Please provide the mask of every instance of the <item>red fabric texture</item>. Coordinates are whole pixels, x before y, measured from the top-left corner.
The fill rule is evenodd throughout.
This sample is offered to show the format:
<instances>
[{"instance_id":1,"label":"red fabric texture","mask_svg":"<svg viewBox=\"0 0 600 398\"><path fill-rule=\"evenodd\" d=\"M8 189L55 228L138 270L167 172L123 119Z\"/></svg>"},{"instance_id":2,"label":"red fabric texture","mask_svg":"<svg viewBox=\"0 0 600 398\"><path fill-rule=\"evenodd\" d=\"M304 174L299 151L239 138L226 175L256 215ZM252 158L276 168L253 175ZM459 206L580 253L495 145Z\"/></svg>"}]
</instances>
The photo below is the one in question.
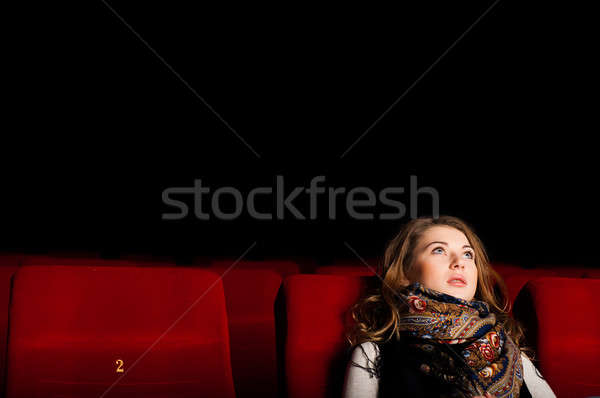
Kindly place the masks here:
<instances>
[{"instance_id":1,"label":"red fabric texture","mask_svg":"<svg viewBox=\"0 0 600 398\"><path fill-rule=\"evenodd\" d=\"M527 282L534 279L542 277L556 276L558 275L555 271L551 270L546 270L542 269L538 270L529 269L525 269L517 273L512 274L504 277L504 281L507 287L509 299L511 304L511 313L512 311L512 306L516 298L520 291Z\"/></svg>"},{"instance_id":2,"label":"red fabric texture","mask_svg":"<svg viewBox=\"0 0 600 398\"><path fill-rule=\"evenodd\" d=\"M277 363L276 334L274 312L275 300L282 282L282 278L277 272L268 270L240 270L234 267L223 278L229 323L232 366L235 386L238 398L251 397L275 397L277 393Z\"/></svg>"},{"instance_id":3,"label":"red fabric texture","mask_svg":"<svg viewBox=\"0 0 600 398\"><path fill-rule=\"evenodd\" d=\"M515 317L523 322L528 340L534 346L539 361L538 368L559 398L579 398L600 395L600 312L598 308L598 292L600 292L600 279L582 279L555 277L548 277L530 280L518 295L514 310Z\"/></svg>"},{"instance_id":4,"label":"red fabric texture","mask_svg":"<svg viewBox=\"0 0 600 398\"><path fill-rule=\"evenodd\" d=\"M205 270L168 267L130 267L26 266L20 268L14 278L10 319L7 383L7 397L81 397L100 396L119 380L104 397L128 397L132 396L157 397L234 397L224 291L217 275ZM118 359L123 361L123 373L118 373Z\"/></svg>"},{"instance_id":5,"label":"red fabric texture","mask_svg":"<svg viewBox=\"0 0 600 398\"><path fill-rule=\"evenodd\" d=\"M308 397L312 398L340 396L346 364L349 358L348 351L349 345L346 341L344 332L351 323L350 308L360 297L371 277L327 275L295 275L286 279L284 283L287 318L287 332L285 350L285 375L288 397L293 398Z\"/></svg>"}]
</instances>

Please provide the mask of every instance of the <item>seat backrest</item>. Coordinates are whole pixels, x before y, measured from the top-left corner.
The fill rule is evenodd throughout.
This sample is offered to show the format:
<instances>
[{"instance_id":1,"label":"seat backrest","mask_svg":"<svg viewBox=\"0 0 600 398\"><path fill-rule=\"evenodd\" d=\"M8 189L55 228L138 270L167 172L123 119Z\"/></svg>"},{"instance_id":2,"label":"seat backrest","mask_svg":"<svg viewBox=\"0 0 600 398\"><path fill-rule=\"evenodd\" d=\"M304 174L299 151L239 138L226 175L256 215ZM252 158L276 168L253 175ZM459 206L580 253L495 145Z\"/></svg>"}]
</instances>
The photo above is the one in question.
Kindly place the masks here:
<instances>
[{"instance_id":1,"label":"seat backrest","mask_svg":"<svg viewBox=\"0 0 600 398\"><path fill-rule=\"evenodd\" d=\"M11 303L7 373L7 397L31 397L54 396L85 397L93 396L122 397L136 396L153 397L173 396L184 397L234 397L225 301L222 283L216 274L205 270L170 267L122 267L50 266L22 266L15 275Z\"/></svg>"},{"instance_id":2,"label":"seat backrest","mask_svg":"<svg viewBox=\"0 0 600 398\"><path fill-rule=\"evenodd\" d=\"M284 289L287 317L287 332L285 344L285 380L288 397L293 398L308 397L315 398L340 396L346 365L350 357L350 348L344 333L351 324L350 308L355 304L370 284L374 282L375 277L342 276L336 275L295 275L284 279Z\"/></svg>"},{"instance_id":3,"label":"seat backrest","mask_svg":"<svg viewBox=\"0 0 600 398\"><path fill-rule=\"evenodd\" d=\"M559 276L555 271L546 269L525 269L518 273L511 274L503 278L504 281L507 287L510 302L514 305L515 300L520 291L527 282L534 279L542 277Z\"/></svg>"},{"instance_id":4,"label":"seat backrest","mask_svg":"<svg viewBox=\"0 0 600 398\"><path fill-rule=\"evenodd\" d=\"M229 325L232 367L235 387L238 398L251 397L276 397L278 389L276 331L274 311L275 301L283 279L277 272L270 270L244 270L233 268L222 277L225 293Z\"/></svg>"},{"instance_id":5,"label":"seat backrest","mask_svg":"<svg viewBox=\"0 0 600 398\"><path fill-rule=\"evenodd\" d=\"M590 279L554 277L546 277L530 280L523 288L516 299L513 312L516 319L522 322L525 327L527 340L536 350L539 369L558 397L586 397L600 394L600 313L597 302L597 295L600 290L600 279Z\"/></svg>"}]
</instances>

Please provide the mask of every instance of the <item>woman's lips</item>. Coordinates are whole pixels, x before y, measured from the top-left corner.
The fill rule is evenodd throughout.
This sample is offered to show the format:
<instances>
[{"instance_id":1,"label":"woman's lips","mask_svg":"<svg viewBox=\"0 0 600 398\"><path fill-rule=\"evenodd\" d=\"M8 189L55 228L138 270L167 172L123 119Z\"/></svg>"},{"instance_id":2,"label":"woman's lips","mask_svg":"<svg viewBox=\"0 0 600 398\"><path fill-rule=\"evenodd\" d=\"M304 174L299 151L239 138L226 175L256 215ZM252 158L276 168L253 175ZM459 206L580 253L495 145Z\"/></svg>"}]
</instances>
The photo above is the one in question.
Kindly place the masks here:
<instances>
[{"instance_id":1,"label":"woman's lips","mask_svg":"<svg viewBox=\"0 0 600 398\"><path fill-rule=\"evenodd\" d=\"M464 282L460 280L454 279L455 280L450 280L449 279L448 284L459 287L464 287L468 285Z\"/></svg>"}]
</instances>

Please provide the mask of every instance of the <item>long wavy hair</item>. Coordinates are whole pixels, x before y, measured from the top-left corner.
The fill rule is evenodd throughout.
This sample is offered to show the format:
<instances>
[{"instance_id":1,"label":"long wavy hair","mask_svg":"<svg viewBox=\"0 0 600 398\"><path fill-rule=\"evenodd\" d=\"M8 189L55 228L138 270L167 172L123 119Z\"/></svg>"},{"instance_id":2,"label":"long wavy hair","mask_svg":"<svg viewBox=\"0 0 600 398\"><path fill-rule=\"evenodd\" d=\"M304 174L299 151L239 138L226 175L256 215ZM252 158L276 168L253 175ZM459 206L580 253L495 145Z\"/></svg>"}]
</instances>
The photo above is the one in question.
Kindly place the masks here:
<instances>
[{"instance_id":1,"label":"long wavy hair","mask_svg":"<svg viewBox=\"0 0 600 398\"><path fill-rule=\"evenodd\" d=\"M408 307L395 298L396 294L411 283L407 276L412 274L414 263L414 251L426 230L435 226L448 226L463 232L474 251L478 282L474 299L485 301L496 318L503 326L505 331L528 358L533 359L535 354L532 348L524 346L524 327L509 314L511 305L505 283L498 273L492 268L484 246L472 227L459 218L451 216L441 216L437 218L427 217L416 218L404 224L395 237L388 243L384 254L383 263L379 265L378 273L380 281L374 289L370 290L350 309L354 324L346 333L346 337L352 348L365 342L386 343L393 337L400 339L399 324L401 315L408 311Z\"/></svg>"}]
</instances>

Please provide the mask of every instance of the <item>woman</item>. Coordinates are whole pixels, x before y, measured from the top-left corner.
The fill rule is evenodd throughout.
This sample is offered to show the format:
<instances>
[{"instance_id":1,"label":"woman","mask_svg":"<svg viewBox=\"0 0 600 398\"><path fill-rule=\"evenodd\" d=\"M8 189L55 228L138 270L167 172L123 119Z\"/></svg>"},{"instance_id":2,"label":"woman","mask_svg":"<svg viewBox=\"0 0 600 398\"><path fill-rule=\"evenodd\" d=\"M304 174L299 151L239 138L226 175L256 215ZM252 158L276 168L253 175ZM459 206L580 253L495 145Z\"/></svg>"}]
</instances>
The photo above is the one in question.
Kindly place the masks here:
<instances>
[{"instance_id":1,"label":"woman","mask_svg":"<svg viewBox=\"0 0 600 398\"><path fill-rule=\"evenodd\" d=\"M356 325L348 334L352 352L346 371L343 398L396 397L556 397L524 351L533 352L530 348L522 347L523 329L507 312L509 305L505 286L498 274L491 268L483 244L471 228L463 221L455 217L442 216L438 218L420 218L409 221L389 244L385 252L384 268L378 289L361 299L351 310ZM494 290L496 283L501 288Z\"/></svg>"}]
</instances>

